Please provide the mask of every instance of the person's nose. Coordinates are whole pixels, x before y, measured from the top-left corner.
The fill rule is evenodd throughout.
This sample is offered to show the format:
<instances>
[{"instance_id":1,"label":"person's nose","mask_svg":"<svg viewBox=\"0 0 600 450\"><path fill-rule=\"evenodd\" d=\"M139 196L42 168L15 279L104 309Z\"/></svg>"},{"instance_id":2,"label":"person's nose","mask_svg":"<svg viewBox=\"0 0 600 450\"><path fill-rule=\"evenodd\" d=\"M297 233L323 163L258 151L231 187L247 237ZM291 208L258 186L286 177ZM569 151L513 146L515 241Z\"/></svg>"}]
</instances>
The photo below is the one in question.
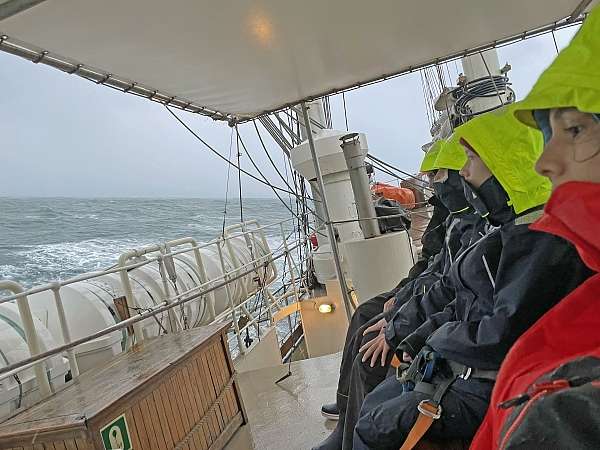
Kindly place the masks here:
<instances>
[{"instance_id":1,"label":"person's nose","mask_svg":"<svg viewBox=\"0 0 600 450\"><path fill-rule=\"evenodd\" d=\"M539 174L552 180L564 173L565 167L563 157L566 153L558 144L555 139L551 138L546 144L542 153L535 165L535 169Z\"/></svg>"}]
</instances>

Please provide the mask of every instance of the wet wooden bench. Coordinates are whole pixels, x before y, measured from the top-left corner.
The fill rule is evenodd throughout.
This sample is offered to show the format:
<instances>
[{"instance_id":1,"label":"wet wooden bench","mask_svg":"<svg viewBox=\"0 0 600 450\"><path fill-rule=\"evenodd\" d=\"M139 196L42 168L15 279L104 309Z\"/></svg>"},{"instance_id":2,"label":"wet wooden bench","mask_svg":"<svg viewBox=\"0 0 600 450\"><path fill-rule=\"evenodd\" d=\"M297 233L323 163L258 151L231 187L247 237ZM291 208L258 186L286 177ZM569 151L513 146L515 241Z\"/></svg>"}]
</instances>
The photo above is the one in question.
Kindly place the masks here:
<instances>
[{"instance_id":1,"label":"wet wooden bench","mask_svg":"<svg viewBox=\"0 0 600 450\"><path fill-rule=\"evenodd\" d=\"M141 345L117 357L105 366L85 373L69 386L42 402L24 411L0 425L0 449L66 450L143 449L222 449L231 437L246 420L245 412L234 376L233 366L228 349L226 332L230 325L224 322L144 341Z\"/></svg>"}]
</instances>

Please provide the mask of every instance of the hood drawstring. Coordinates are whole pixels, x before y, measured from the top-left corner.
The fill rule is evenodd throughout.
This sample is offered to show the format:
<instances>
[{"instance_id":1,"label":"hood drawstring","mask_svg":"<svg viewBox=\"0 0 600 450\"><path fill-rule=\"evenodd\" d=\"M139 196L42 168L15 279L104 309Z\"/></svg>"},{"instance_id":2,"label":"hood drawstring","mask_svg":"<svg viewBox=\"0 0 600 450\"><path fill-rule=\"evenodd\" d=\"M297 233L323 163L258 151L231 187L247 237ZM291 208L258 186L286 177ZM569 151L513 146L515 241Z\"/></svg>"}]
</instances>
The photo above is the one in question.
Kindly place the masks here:
<instances>
[{"instance_id":1,"label":"hood drawstring","mask_svg":"<svg viewBox=\"0 0 600 450\"><path fill-rule=\"evenodd\" d=\"M466 211L470 206L465 197L461 182L462 177L454 170L448 170L448 178L443 182L435 182L433 185L436 196L451 213L455 214Z\"/></svg>"},{"instance_id":2,"label":"hood drawstring","mask_svg":"<svg viewBox=\"0 0 600 450\"><path fill-rule=\"evenodd\" d=\"M465 196L467 200L475 210L493 226L500 226L515 218L515 214L513 209L509 204L509 199L506 192L496 178L493 176L486 180L477 190L463 179L463 187Z\"/></svg>"}]
</instances>

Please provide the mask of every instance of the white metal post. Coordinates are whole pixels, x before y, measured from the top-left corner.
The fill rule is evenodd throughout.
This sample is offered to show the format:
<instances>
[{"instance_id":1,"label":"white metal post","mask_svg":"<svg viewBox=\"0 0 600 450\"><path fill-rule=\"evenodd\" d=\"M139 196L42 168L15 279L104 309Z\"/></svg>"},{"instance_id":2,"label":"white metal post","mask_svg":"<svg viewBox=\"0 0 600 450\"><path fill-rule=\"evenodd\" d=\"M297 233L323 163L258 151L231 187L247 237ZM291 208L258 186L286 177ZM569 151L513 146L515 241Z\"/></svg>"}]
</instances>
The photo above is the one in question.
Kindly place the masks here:
<instances>
[{"instance_id":1,"label":"white metal post","mask_svg":"<svg viewBox=\"0 0 600 450\"><path fill-rule=\"evenodd\" d=\"M309 146L318 183L322 198L323 211L334 259L334 263L347 315L349 320L351 320L352 314L352 304L350 298L341 263L340 254L333 226L331 222L322 174L313 138L310 120L305 102L302 102L301 106L307 132Z\"/></svg>"},{"instance_id":2,"label":"white metal post","mask_svg":"<svg viewBox=\"0 0 600 450\"><path fill-rule=\"evenodd\" d=\"M138 305L132 289L127 269L123 269L119 273L125 295L127 307L131 310L138 314ZM135 342L138 343L144 340L143 329L140 321L133 324L134 336L128 336L128 343L131 345L135 336ZM120 256L118 262L120 266L125 266L130 258L136 254L134 251L124 253Z\"/></svg>"},{"instance_id":3,"label":"white metal post","mask_svg":"<svg viewBox=\"0 0 600 450\"><path fill-rule=\"evenodd\" d=\"M300 299L299 294L296 284L296 276L295 278L296 267L297 267L291 255L290 256L289 248L287 244L287 239L284 232L283 228L283 224L281 224L281 229L283 237L283 242L284 248L286 255L284 259L284 264L287 262L290 272L290 276L292 283L295 300L298 303Z\"/></svg>"},{"instance_id":4,"label":"white metal post","mask_svg":"<svg viewBox=\"0 0 600 450\"><path fill-rule=\"evenodd\" d=\"M162 255L158 259L159 272L161 279L163 287L166 302L170 304L169 300L172 296L165 267ZM183 328L177 316L175 311L172 309L168 309L168 316L171 328L171 332L177 332ZM168 248L165 250L168 252Z\"/></svg>"},{"instance_id":5,"label":"white metal post","mask_svg":"<svg viewBox=\"0 0 600 450\"><path fill-rule=\"evenodd\" d=\"M231 310L233 324L238 343L238 346L241 354L245 354L246 352L241 336L240 330L234 303L232 295L230 289L230 284L226 282L225 287L226 293L229 303ZM223 237L216 243L221 266L224 278L224 281L229 281L229 275L226 269L224 261L223 254L221 247L221 243L225 245Z\"/></svg>"},{"instance_id":6,"label":"white metal post","mask_svg":"<svg viewBox=\"0 0 600 450\"><path fill-rule=\"evenodd\" d=\"M41 347L28 300L27 296L21 296L16 299L17 305L24 330L29 351L32 357L41 353ZM41 398L51 396L52 392L47 375L44 369L44 363L40 362L34 366L34 371L37 383L40 390ZM16 294L24 292L23 287L19 284L10 280L0 281L0 289L8 290Z\"/></svg>"},{"instance_id":7,"label":"white metal post","mask_svg":"<svg viewBox=\"0 0 600 450\"><path fill-rule=\"evenodd\" d=\"M200 282L205 283L209 281L199 249L196 241L192 241L194 256L201 280ZM213 321L216 316L215 307L215 296L213 290L204 297L208 302L209 313Z\"/></svg>"},{"instance_id":8,"label":"white metal post","mask_svg":"<svg viewBox=\"0 0 600 450\"><path fill-rule=\"evenodd\" d=\"M172 240L164 243L170 254L171 250L171 246L178 246L184 244L189 244L192 246L194 257L198 271L198 273L200 284L209 282L209 280L201 255L197 241L192 238L189 237ZM208 302L209 313L212 321L216 317L215 308L215 299L213 290L206 295L204 299L205 303Z\"/></svg>"},{"instance_id":9,"label":"white metal post","mask_svg":"<svg viewBox=\"0 0 600 450\"><path fill-rule=\"evenodd\" d=\"M64 343L69 345L71 342L71 338L70 331L66 317L62 300L60 293L60 287L57 282L55 287L52 288L53 293L58 316L62 334ZM80 373L74 351L74 348L70 348L67 352L72 377L74 378L78 377Z\"/></svg>"}]
</instances>

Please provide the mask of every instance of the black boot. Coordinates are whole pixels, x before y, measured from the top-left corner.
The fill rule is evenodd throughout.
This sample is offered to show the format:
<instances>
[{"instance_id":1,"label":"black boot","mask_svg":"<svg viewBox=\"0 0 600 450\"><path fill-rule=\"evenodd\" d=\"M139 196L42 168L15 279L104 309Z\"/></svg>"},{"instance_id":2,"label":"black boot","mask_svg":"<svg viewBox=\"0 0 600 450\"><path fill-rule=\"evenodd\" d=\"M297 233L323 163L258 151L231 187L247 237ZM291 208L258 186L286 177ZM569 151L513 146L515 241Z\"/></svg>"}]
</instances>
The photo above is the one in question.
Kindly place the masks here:
<instances>
[{"instance_id":1,"label":"black boot","mask_svg":"<svg viewBox=\"0 0 600 450\"><path fill-rule=\"evenodd\" d=\"M337 403L329 403L331 404L326 404L322 405L321 412L321 413L326 419L338 421L339 419L339 409L337 405Z\"/></svg>"},{"instance_id":2,"label":"black boot","mask_svg":"<svg viewBox=\"0 0 600 450\"><path fill-rule=\"evenodd\" d=\"M318 445L312 448L312 450L341 450L343 441L343 424L341 427L339 421L337 426L329 436L323 441Z\"/></svg>"}]
</instances>

